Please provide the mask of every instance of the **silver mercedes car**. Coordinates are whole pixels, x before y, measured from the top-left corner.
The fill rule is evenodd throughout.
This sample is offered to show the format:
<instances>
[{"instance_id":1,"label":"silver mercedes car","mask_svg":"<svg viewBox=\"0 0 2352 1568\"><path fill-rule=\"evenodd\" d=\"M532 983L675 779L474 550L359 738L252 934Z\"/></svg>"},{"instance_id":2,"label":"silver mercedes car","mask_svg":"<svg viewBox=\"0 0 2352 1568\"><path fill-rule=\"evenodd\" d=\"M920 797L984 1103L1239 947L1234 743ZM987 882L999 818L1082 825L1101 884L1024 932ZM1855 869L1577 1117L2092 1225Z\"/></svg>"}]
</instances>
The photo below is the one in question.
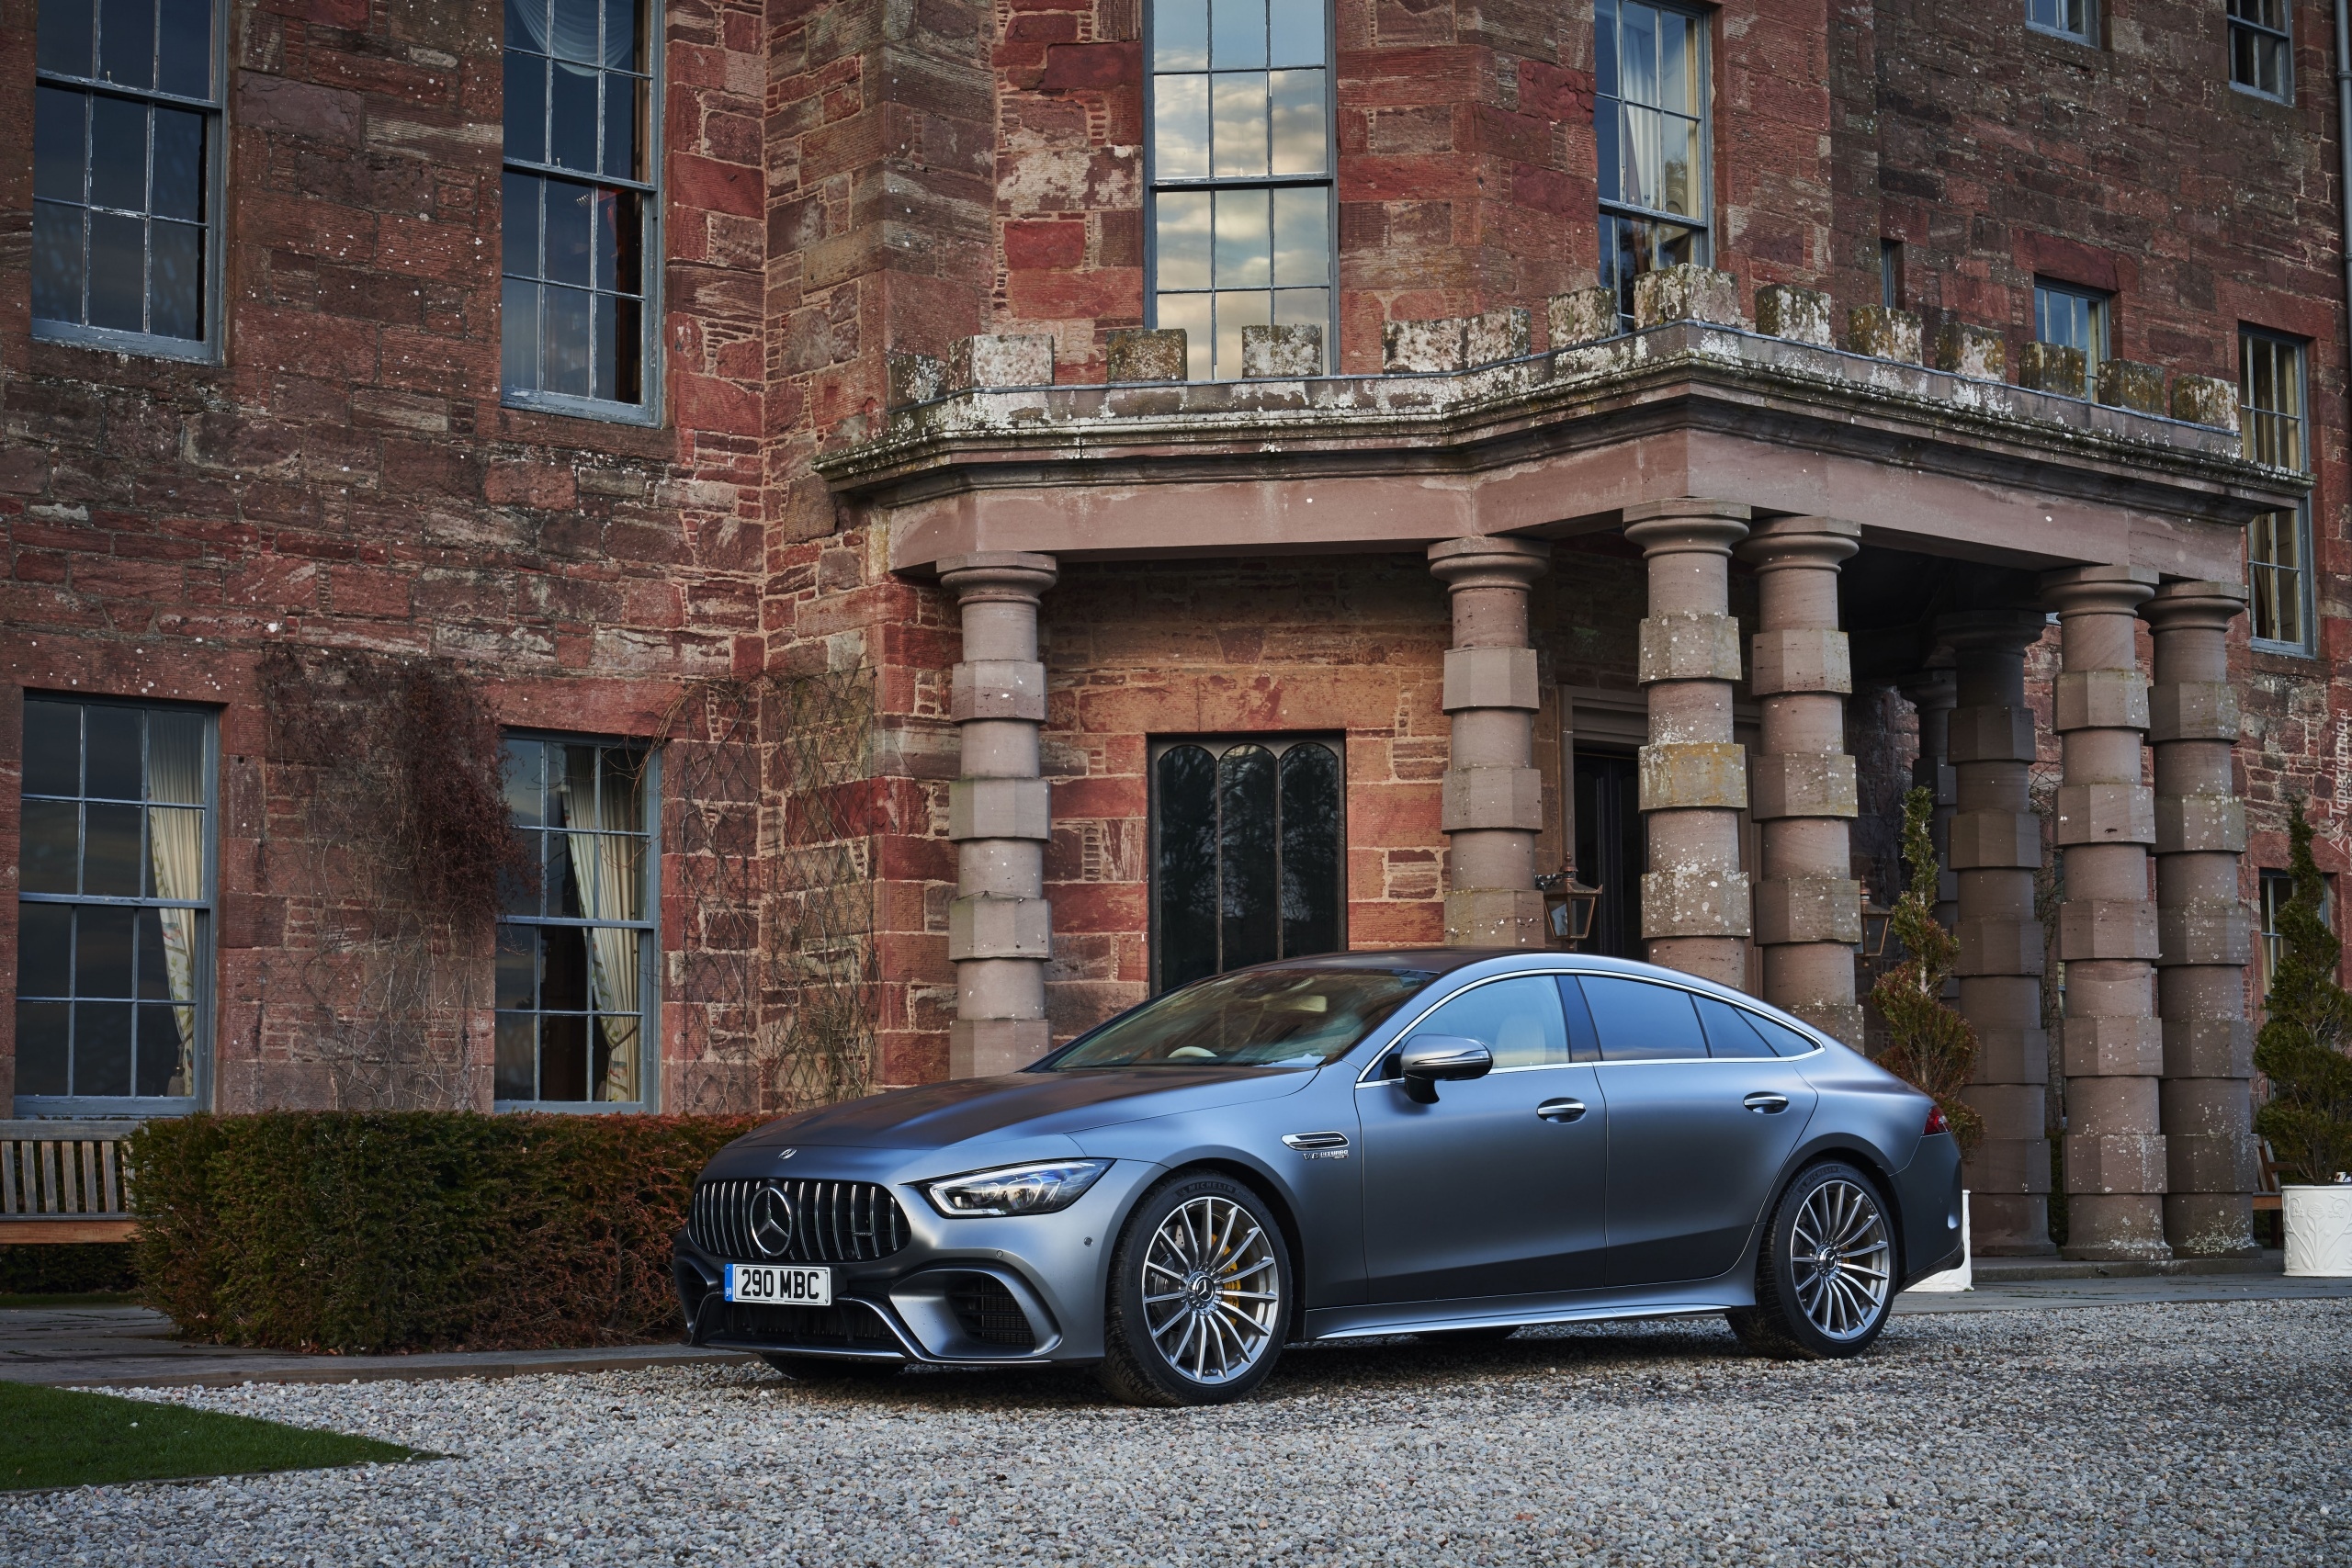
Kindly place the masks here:
<instances>
[{"instance_id":1,"label":"silver mercedes car","mask_svg":"<svg viewBox=\"0 0 2352 1568\"><path fill-rule=\"evenodd\" d=\"M673 1266L692 1344L752 1350L796 1377L888 1374L906 1365L1091 1365L1115 1398L1171 1406L1232 1401L1259 1385L1288 1344L1400 1335L1500 1338L1527 1325L1722 1313L1751 1350L1784 1357L1850 1357L1872 1343L1900 1288L1961 1257L1960 1155L1933 1101L1847 1047L1743 994L1652 965L1568 954L1442 950L1335 955L1228 972L1142 1003L1016 1074L898 1090L779 1120L726 1147L699 1179Z\"/></svg>"}]
</instances>

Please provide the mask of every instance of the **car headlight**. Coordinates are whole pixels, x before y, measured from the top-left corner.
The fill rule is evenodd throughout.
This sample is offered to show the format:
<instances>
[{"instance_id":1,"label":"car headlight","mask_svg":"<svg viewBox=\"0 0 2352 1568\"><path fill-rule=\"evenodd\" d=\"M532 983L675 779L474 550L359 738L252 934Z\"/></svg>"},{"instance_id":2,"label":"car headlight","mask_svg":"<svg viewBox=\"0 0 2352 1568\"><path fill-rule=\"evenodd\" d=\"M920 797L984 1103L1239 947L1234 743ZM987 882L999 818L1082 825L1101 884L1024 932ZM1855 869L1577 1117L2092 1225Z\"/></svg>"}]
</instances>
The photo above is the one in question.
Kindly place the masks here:
<instances>
[{"instance_id":1,"label":"car headlight","mask_svg":"<svg viewBox=\"0 0 2352 1568\"><path fill-rule=\"evenodd\" d=\"M949 1218L1038 1214L1057 1212L1075 1202L1114 1163L1106 1159L1071 1159L1012 1166L921 1184L933 1206Z\"/></svg>"}]
</instances>

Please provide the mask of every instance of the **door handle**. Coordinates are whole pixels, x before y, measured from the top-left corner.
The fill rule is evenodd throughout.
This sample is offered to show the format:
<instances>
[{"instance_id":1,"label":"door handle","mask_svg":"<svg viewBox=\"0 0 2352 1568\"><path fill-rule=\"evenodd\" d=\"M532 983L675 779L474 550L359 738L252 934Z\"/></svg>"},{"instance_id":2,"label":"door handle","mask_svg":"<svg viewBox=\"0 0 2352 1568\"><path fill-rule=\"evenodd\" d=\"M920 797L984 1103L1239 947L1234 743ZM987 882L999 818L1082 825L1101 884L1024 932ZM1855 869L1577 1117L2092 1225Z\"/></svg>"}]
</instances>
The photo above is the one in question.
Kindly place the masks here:
<instances>
[{"instance_id":1,"label":"door handle","mask_svg":"<svg viewBox=\"0 0 2352 1568\"><path fill-rule=\"evenodd\" d=\"M1769 1114L1780 1112L1786 1110L1790 1102L1785 1095L1769 1090L1747 1094L1743 1102L1745 1107L1752 1111Z\"/></svg>"},{"instance_id":2,"label":"door handle","mask_svg":"<svg viewBox=\"0 0 2352 1568\"><path fill-rule=\"evenodd\" d=\"M1535 1113L1541 1119L1556 1123L1573 1122L1586 1114L1587 1107L1581 1100L1566 1098L1549 1100L1538 1105Z\"/></svg>"}]
</instances>

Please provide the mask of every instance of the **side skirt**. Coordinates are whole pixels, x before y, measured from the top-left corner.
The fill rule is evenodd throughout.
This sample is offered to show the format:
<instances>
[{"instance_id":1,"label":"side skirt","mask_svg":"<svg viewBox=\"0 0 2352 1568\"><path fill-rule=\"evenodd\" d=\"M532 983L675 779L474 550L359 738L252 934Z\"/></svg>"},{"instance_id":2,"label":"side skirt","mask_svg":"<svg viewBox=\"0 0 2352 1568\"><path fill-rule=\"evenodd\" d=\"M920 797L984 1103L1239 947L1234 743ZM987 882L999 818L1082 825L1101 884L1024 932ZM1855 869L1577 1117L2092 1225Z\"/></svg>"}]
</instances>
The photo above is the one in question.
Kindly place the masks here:
<instances>
[{"instance_id":1,"label":"side skirt","mask_svg":"<svg viewBox=\"0 0 2352 1568\"><path fill-rule=\"evenodd\" d=\"M1710 1280L1673 1285L1575 1292L1551 1297L1477 1298L1309 1310L1306 1315L1305 1339L1329 1341L1443 1330L1713 1314L1754 1304L1751 1268Z\"/></svg>"}]
</instances>

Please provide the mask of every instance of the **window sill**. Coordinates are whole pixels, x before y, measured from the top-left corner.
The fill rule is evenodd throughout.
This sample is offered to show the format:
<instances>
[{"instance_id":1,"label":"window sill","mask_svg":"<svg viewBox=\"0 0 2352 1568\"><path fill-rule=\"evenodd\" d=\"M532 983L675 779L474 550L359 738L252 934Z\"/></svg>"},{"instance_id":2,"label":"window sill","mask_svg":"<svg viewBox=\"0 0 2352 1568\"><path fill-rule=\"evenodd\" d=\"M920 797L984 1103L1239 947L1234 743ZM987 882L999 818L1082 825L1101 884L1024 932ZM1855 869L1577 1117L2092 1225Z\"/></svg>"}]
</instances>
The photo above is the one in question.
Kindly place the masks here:
<instances>
[{"instance_id":1,"label":"window sill","mask_svg":"<svg viewBox=\"0 0 2352 1568\"><path fill-rule=\"evenodd\" d=\"M115 1097L17 1095L14 1100L14 1117L20 1119L144 1119L187 1116L202 1109L194 1097Z\"/></svg>"},{"instance_id":2,"label":"window sill","mask_svg":"<svg viewBox=\"0 0 2352 1568\"><path fill-rule=\"evenodd\" d=\"M2283 95L2268 93L2259 88L2232 80L2227 84L2232 92L2240 97L2258 104L2275 107L2291 107L2294 102L2292 91Z\"/></svg>"},{"instance_id":3,"label":"window sill","mask_svg":"<svg viewBox=\"0 0 2352 1568\"><path fill-rule=\"evenodd\" d=\"M104 352L205 365L218 365L220 357L213 343L91 327L76 323L35 318L30 324L33 340Z\"/></svg>"},{"instance_id":4,"label":"window sill","mask_svg":"<svg viewBox=\"0 0 2352 1568\"><path fill-rule=\"evenodd\" d=\"M2043 26L2029 20L2024 23L2025 31L2031 37L2065 42L2098 53L2105 52L2099 40L2086 34L2070 32Z\"/></svg>"},{"instance_id":5,"label":"window sill","mask_svg":"<svg viewBox=\"0 0 2352 1568\"><path fill-rule=\"evenodd\" d=\"M603 1101L575 1102L496 1100L492 1107L493 1114L541 1113L572 1115L621 1114L647 1114L651 1108L644 1101L614 1102Z\"/></svg>"},{"instance_id":6,"label":"window sill","mask_svg":"<svg viewBox=\"0 0 2352 1568\"><path fill-rule=\"evenodd\" d=\"M659 412L650 405L628 403L556 394L502 389L501 406L527 412L588 420L605 423L650 428L660 424Z\"/></svg>"},{"instance_id":7,"label":"window sill","mask_svg":"<svg viewBox=\"0 0 2352 1568\"><path fill-rule=\"evenodd\" d=\"M2312 661L2320 657L2318 649L2313 646L2250 638L2250 649L2254 653L2269 658Z\"/></svg>"}]
</instances>

